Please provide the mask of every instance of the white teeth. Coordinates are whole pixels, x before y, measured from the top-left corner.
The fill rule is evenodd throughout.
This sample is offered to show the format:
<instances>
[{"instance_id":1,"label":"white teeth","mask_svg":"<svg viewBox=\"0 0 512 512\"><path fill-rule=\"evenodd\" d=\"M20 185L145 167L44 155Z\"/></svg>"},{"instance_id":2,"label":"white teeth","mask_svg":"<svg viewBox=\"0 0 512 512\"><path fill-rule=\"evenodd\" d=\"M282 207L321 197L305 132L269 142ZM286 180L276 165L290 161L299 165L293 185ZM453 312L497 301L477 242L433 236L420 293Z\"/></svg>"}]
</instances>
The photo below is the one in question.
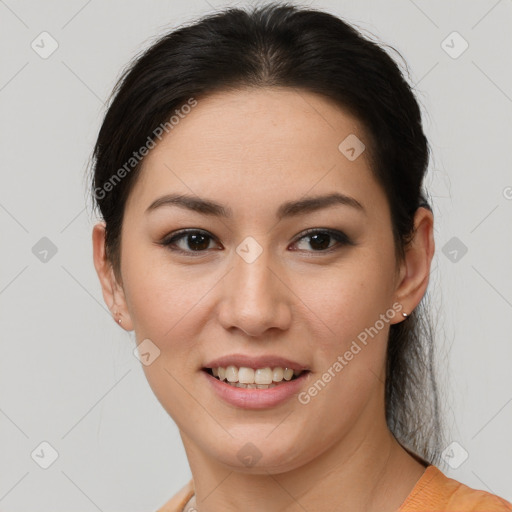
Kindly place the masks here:
<instances>
[{"instance_id":1,"label":"white teeth","mask_svg":"<svg viewBox=\"0 0 512 512\"><path fill-rule=\"evenodd\" d=\"M261 384L245 384L238 382L234 383L227 383L230 385L234 387L243 388L250 389L248 388L255 389L253 388L262 389L266 389L274 387L278 385L277 383L272 383L267 385Z\"/></svg>"},{"instance_id":2,"label":"white teeth","mask_svg":"<svg viewBox=\"0 0 512 512\"><path fill-rule=\"evenodd\" d=\"M238 380L240 383L247 384L254 384L255 371L252 368L242 367L238 370Z\"/></svg>"},{"instance_id":3,"label":"white teeth","mask_svg":"<svg viewBox=\"0 0 512 512\"><path fill-rule=\"evenodd\" d=\"M228 382L237 382L238 380L238 369L234 366L231 365L226 368L225 375L225 377Z\"/></svg>"},{"instance_id":4,"label":"white teeth","mask_svg":"<svg viewBox=\"0 0 512 512\"><path fill-rule=\"evenodd\" d=\"M253 388L264 389L268 387L272 387L283 380L290 381L294 376L297 377L303 372L300 370L294 370L290 368L277 367L273 368L268 367L255 369L247 367L238 367L230 365L225 368L223 367L212 368L212 374L220 380L228 382L237 387Z\"/></svg>"},{"instance_id":5,"label":"white teeth","mask_svg":"<svg viewBox=\"0 0 512 512\"><path fill-rule=\"evenodd\" d=\"M283 380L284 370L282 367L275 367L273 371L273 381L278 382L282 381Z\"/></svg>"},{"instance_id":6,"label":"white teeth","mask_svg":"<svg viewBox=\"0 0 512 512\"><path fill-rule=\"evenodd\" d=\"M254 382L259 385L270 384L272 383L273 379L273 373L271 368L267 367L268 368L258 369L255 372Z\"/></svg>"}]
</instances>

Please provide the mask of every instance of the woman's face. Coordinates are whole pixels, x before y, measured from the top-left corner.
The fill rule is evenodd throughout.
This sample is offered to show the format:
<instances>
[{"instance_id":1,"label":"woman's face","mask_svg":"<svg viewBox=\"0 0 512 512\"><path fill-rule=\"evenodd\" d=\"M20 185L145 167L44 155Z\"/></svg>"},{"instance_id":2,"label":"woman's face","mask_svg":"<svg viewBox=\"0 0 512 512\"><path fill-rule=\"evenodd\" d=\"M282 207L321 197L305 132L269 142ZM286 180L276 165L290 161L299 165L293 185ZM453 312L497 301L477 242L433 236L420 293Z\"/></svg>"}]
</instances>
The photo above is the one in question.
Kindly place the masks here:
<instances>
[{"instance_id":1,"label":"woman's face","mask_svg":"<svg viewBox=\"0 0 512 512\"><path fill-rule=\"evenodd\" d=\"M402 311L409 312L414 306L396 295L403 273L397 274L389 207L384 193L371 175L366 150L359 154L367 140L360 123L328 101L309 92L286 89L262 89L217 93L199 101L145 158L142 173L127 201L122 230L121 255L122 292L115 297L125 328L134 330L143 352L143 368L154 393L180 429L186 449L237 471L277 473L302 466L342 441L355 446L374 428L384 425L384 389L386 342L390 325L402 321ZM270 368L273 382L275 367L286 367L286 359L290 366L307 370L298 380L282 381L274 387L241 389L205 373L205 367ZM352 199L309 202L335 194ZM186 196L190 202L164 201L165 196ZM269 377L268 370L255 372L260 383ZM178 230L191 231L165 246ZM240 380L254 378L250 370L240 371ZM237 372L227 369L233 380Z\"/></svg>"}]
</instances>

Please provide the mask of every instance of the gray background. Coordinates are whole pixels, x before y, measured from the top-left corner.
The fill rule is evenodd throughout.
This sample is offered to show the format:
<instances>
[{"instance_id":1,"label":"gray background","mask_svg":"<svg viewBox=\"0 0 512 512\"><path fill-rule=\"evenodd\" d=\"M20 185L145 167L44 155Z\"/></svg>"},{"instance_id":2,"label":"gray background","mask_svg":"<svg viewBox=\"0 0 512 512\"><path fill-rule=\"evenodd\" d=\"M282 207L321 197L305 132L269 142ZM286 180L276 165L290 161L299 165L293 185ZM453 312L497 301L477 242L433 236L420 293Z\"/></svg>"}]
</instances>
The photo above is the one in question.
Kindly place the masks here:
<instances>
[{"instance_id":1,"label":"gray background","mask_svg":"<svg viewBox=\"0 0 512 512\"><path fill-rule=\"evenodd\" d=\"M158 35L180 23L228 4L212 0L139 2L86 0L0 1L0 124L1 158L0 221L2 237L0 256L0 315L2 338L0 367L0 511L144 511L157 509L191 477L177 428L155 398L132 351L136 340L114 323L103 301L92 261L91 230L95 220L87 207L85 169L103 113L104 103L124 65ZM340 16L398 49L407 60L424 114L425 128L434 152L427 181L434 202L436 249L429 288L436 315L449 436L444 472L475 488L489 490L512 501L512 371L512 166L511 145L512 125L512 0L450 1L349 1L309 2ZM51 41L38 36L45 30L58 44L56 51L45 59L31 47L33 41L48 52ZM39 466L52 455L44 440L58 452L58 457L47 470ZM465 41L470 45L460 56Z\"/></svg>"}]
</instances>

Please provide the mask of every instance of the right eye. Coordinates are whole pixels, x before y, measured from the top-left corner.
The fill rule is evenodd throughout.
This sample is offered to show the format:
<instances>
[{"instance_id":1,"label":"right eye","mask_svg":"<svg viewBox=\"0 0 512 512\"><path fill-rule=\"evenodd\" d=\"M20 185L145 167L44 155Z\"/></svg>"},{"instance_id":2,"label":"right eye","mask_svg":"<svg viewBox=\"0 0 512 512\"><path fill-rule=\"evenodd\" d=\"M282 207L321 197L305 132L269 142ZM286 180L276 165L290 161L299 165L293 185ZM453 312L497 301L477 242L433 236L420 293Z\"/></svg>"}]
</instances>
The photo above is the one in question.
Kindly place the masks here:
<instances>
[{"instance_id":1,"label":"right eye","mask_svg":"<svg viewBox=\"0 0 512 512\"><path fill-rule=\"evenodd\" d=\"M189 229L185 230L181 230L172 234L161 242L161 244L169 249L169 250L183 254L194 256L194 253L201 253L206 251L204 250L209 249L210 241L215 239L205 231L194 229ZM183 242L181 247L177 246L177 242Z\"/></svg>"}]
</instances>

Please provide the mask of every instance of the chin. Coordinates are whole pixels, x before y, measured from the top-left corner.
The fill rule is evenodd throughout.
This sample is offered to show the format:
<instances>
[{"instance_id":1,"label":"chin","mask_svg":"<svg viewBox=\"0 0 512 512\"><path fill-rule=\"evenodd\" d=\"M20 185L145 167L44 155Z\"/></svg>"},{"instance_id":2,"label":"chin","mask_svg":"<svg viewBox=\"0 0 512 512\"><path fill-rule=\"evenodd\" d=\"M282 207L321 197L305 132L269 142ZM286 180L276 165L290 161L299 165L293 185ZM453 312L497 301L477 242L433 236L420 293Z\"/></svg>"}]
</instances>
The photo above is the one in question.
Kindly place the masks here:
<instances>
[{"instance_id":1,"label":"chin","mask_svg":"<svg viewBox=\"0 0 512 512\"><path fill-rule=\"evenodd\" d=\"M241 473L258 475L279 474L293 470L307 463L307 456L299 444L291 442L283 444L281 438L269 440L266 432L255 436L245 435L243 441L235 437L230 438L229 445L225 444L212 446L207 448L211 458L224 466L229 470Z\"/></svg>"}]
</instances>

